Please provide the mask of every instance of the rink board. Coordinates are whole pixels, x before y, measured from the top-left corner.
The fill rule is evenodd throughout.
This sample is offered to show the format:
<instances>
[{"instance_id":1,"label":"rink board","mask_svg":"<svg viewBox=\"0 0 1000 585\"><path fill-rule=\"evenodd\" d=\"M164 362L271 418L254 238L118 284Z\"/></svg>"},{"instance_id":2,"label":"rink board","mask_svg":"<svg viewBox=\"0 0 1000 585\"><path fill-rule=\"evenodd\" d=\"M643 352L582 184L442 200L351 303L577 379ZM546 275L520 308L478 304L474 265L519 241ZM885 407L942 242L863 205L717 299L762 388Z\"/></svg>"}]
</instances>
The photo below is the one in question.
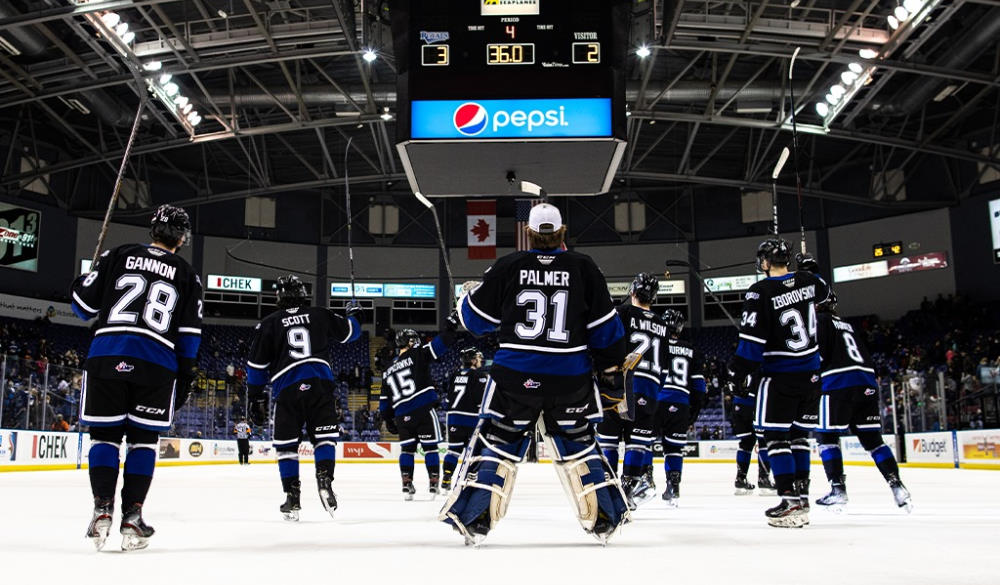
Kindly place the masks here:
<instances>
[{"instance_id":1,"label":"rink board","mask_svg":"<svg viewBox=\"0 0 1000 585\"><path fill-rule=\"evenodd\" d=\"M1000 469L1000 430L980 430L908 434L902 440L907 456L906 466L983 469ZM90 442L88 433L44 432L0 429L0 471L14 471L76 469L86 468ZM212 465L237 463L237 441L191 438L160 438L158 466L184 465ZM337 463L397 463L401 451L396 442L344 442L337 445ZM685 461L692 463L735 463L738 444L735 440L689 442ZM840 438L845 463L849 465L871 465L871 458L854 436ZM273 463L275 459L272 445L265 441L251 441L251 463ZM299 448L300 461L312 462L312 446L305 441ZM894 435L884 435L884 440L898 457L898 445ZM550 459L543 443L538 450L539 461L547 463ZM814 462L819 463L818 447L814 440L810 440ZM423 461L418 451L417 462Z\"/></svg>"}]
</instances>

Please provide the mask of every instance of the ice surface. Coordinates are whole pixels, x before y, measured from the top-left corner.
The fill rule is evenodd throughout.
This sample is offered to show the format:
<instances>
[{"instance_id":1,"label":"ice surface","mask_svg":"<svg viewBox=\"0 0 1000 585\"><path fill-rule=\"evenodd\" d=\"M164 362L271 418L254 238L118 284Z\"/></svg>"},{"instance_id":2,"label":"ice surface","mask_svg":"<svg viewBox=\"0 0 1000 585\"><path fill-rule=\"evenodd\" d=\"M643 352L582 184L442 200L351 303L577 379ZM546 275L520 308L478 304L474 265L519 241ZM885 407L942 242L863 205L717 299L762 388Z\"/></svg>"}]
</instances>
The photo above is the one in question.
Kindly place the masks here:
<instances>
[{"instance_id":1,"label":"ice surface","mask_svg":"<svg viewBox=\"0 0 1000 585\"><path fill-rule=\"evenodd\" d=\"M316 494L312 465L303 465L302 522L284 522L277 508L283 500L275 464L159 468L147 503L144 517L158 530L146 552L119 553L118 516L106 551L98 554L83 536L92 506L86 471L13 472L0 474L0 573L3 583L136 583L283 585L287 583L414 584L656 584L771 585L825 583L843 585L1000 584L997 542L1000 537L1000 471L903 468L902 475L914 498L912 516L896 509L885 483L873 467L848 467L849 509L840 515L812 507L812 525L799 531L767 527L762 513L776 498L731 495L734 466L726 464L690 464L686 466L680 509L667 511L658 499L637 511L632 522L604 548L580 529L550 465L522 464L509 513L480 549L464 548L461 537L435 519L443 498L430 502L424 469L417 466L418 501L402 502L396 465L339 464L334 485L341 503L336 520L325 514ZM813 467L813 499L826 492L821 467Z\"/></svg>"}]
</instances>

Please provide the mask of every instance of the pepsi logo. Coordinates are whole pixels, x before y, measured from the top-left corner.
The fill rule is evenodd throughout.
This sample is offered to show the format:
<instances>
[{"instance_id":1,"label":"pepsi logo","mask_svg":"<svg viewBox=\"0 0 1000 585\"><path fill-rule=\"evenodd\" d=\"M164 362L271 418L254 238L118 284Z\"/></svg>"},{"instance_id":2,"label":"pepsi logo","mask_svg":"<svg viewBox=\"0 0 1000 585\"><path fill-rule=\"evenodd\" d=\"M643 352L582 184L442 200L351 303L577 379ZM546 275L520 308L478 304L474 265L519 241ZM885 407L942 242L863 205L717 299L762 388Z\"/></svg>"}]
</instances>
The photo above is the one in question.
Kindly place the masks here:
<instances>
[{"instance_id":1,"label":"pepsi logo","mask_svg":"<svg viewBox=\"0 0 1000 585\"><path fill-rule=\"evenodd\" d=\"M482 105L472 102L468 102L459 106L455 111L453 117L453 122L457 131L466 136L474 136L479 134L486 128L489 116L487 111Z\"/></svg>"}]
</instances>

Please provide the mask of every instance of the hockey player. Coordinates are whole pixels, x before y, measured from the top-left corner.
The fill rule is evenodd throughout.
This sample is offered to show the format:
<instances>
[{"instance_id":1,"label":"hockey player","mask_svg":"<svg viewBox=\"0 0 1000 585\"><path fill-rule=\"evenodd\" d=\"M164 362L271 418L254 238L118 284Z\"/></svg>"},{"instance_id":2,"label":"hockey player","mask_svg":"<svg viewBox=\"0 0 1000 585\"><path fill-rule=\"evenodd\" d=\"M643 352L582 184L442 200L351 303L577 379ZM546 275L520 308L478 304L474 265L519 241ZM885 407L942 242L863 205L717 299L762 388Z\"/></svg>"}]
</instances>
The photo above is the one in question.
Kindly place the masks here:
<instances>
[{"instance_id":1,"label":"hockey player","mask_svg":"<svg viewBox=\"0 0 1000 585\"><path fill-rule=\"evenodd\" d=\"M755 426L763 429L776 486L781 502L765 512L769 524L778 527L801 527L808 523L809 447L808 432L816 427L818 416L818 384L819 356L816 332L816 303L828 297L828 286L822 278L806 270L788 271L792 250L787 241L772 237L761 243L757 252L757 268L768 276L751 286L745 296L737 350L730 365L734 380L743 380L759 367L761 374L756 403ZM810 256L797 259L800 267L806 264L815 265Z\"/></svg>"},{"instance_id":2,"label":"hockey player","mask_svg":"<svg viewBox=\"0 0 1000 585\"><path fill-rule=\"evenodd\" d=\"M769 476L770 469L766 444L761 436L755 430L753 425L754 421L757 388L758 384L754 379L760 373L755 373L746 384L729 384L729 391L732 397L732 411L731 422L734 435L739 441L736 457L737 461L737 475L734 483L735 495L750 495L758 487L761 495L773 495L774 488ZM755 444L758 449L758 463L757 486L746 479Z\"/></svg>"},{"instance_id":3,"label":"hockey player","mask_svg":"<svg viewBox=\"0 0 1000 585\"><path fill-rule=\"evenodd\" d=\"M76 279L71 287L72 309L82 320L97 319L83 377L81 423L90 427L89 475L96 508L86 534L100 551L110 531L119 466L119 447L124 436L128 445L124 466L121 527L123 550L145 549L155 530L143 521L142 507L151 483L157 455L159 433L171 427L174 410L182 405L190 391L201 334L202 285L191 266L175 252L189 239L190 221L184 209L162 204L153 215L150 232L153 243L125 245L103 252L91 272Z\"/></svg>"},{"instance_id":4,"label":"hockey player","mask_svg":"<svg viewBox=\"0 0 1000 585\"><path fill-rule=\"evenodd\" d=\"M405 329L396 334L396 342L399 352L393 363L384 371L379 407L387 428L391 432L399 435L401 451L399 463L404 500L411 501L416 491L413 481L414 473L414 459L418 441L424 451L425 463L429 479L429 492L434 496L439 492L440 464L438 447L441 440L440 423L436 408L439 398L430 370L431 362L439 359L455 341L455 334L458 324L458 317L453 311L446 320L444 330L430 342L421 346L420 336L415 330Z\"/></svg>"},{"instance_id":5,"label":"hockey player","mask_svg":"<svg viewBox=\"0 0 1000 585\"><path fill-rule=\"evenodd\" d=\"M483 362L483 355L476 347L467 347L460 352L462 368L452 377L448 395L448 408L446 418L448 448L443 465L443 477L441 485L443 490L450 490L454 471L478 421L480 407L488 378L487 374L481 370Z\"/></svg>"},{"instance_id":6,"label":"hockey player","mask_svg":"<svg viewBox=\"0 0 1000 585\"><path fill-rule=\"evenodd\" d=\"M349 343L361 337L361 328L356 316L362 311L354 302L348 305L343 316L325 308L311 306L305 285L297 276L287 275L278 279L276 286L278 310L265 317L256 327L247 360L248 371L247 384L251 401L258 401L270 381L274 406L274 429L272 442L277 456L279 473L286 500L279 508L286 520L298 521L301 508L298 452L303 426L314 449L315 471L319 497L324 508L332 517L338 505L332 485L336 460L336 443L340 436L334 389L334 378L328 359L330 339L340 343Z\"/></svg>"},{"instance_id":7,"label":"hockey player","mask_svg":"<svg viewBox=\"0 0 1000 585\"><path fill-rule=\"evenodd\" d=\"M249 460L250 448L249 441L252 430L245 417L241 417L239 422L235 426L233 432L237 438L239 462L240 465L249 465Z\"/></svg>"},{"instance_id":8,"label":"hockey player","mask_svg":"<svg viewBox=\"0 0 1000 585\"><path fill-rule=\"evenodd\" d=\"M657 415L665 461L666 487L662 497L669 507L676 507L680 492L683 464L683 450L687 443L688 430L691 423L689 399L697 393L706 393L706 385L702 369L702 359L691 343L680 339L685 321L684 314L674 309L667 309L662 316L670 337L663 356L662 383L658 398L659 403Z\"/></svg>"},{"instance_id":9,"label":"hockey player","mask_svg":"<svg viewBox=\"0 0 1000 585\"><path fill-rule=\"evenodd\" d=\"M891 450L882 440L878 385L872 360L864 343L855 333L852 325L840 319L836 312L837 296L831 292L828 298L817 306L819 323L818 337L822 362L822 392L819 407L819 430L820 454L827 477L831 484L831 492L815 501L820 506L840 507L848 503L848 498L839 439L841 435L849 432L856 435L862 446L867 450L890 487L897 506L910 512L912 508L910 494L899 479L899 467Z\"/></svg>"},{"instance_id":10,"label":"hockey player","mask_svg":"<svg viewBox=\"0 0 1000 585\"><path fill-rule=\"evenodd\" d=\"M625 356L624 329L611 300L603 274L590 257L563 248L566 230L558 208L544 202L531 208L526 229L532 249L504 256L484 273L484 279L458 301L463 326L477 336L499 329L499 349L495 356L481 412L483 417L473 439L472 455L456 477L454 489L439 517L466 537L466 543L479 544L504 515L515 480L517 464L524 458L530 434L541 416L540 427L556 469L586 531L604 542L629 518L627 505L618 480L601 453L594 436L594 423L601 419L601 408L591 372L619 368Z\"/></svg>"},{"instance_id":11,"label":"hockey player","mask_svg":"<svg viewBox=\"0 0 1000 585\"><path fill-rule=\"evenodd\" d=\"M629 301L615 308L625 328L628 350L641 355L640 361L623 383L631 383L632 398L635 402L634 421L623 421L616 411L605 412L604 419L597 427L597 438L607 459L613 468L617 467L619 437L625 440L626 446L622 474L622 486L632 509L654 497L655 491L652 470L654 431L661 372L661 360L668 341L667 327L659 316L650 311L660 285L658 277L644 272L636 275L630 287Z\"/></svg>"}]
</instances>

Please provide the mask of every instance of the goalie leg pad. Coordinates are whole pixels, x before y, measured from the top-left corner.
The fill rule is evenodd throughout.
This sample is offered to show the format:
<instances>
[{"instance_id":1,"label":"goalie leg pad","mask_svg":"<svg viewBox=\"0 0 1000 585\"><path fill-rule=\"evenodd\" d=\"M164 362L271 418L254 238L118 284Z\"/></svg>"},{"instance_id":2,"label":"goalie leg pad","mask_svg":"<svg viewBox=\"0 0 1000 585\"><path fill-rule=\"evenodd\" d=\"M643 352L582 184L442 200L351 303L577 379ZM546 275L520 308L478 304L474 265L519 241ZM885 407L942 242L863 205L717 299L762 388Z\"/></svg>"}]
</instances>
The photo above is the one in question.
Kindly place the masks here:
<instances>
[{"instance_id":1,"label":"goalie leg pad","mask_svg":"<svg viewBox=\"0 0 1000 585\"><path fill-rule=\"evenodd\" d=\"M594 535L603 542L612 536L618 528L630 519L628 505L618 480L593 440L587 443L575 441L561 434L551 435L545 432L545 440L554 457L554 467L585 531Z\"/></svg>"},{"instance_id":2,"label":"goalie leg pad","mask_svg":"<svg viewBox=\"0 0 1000 585\"><path fill-rule=\"evenodd\" d=\"M516 465L522 460L529 445L527 437L512 443L492 443L484 437L485 431L477 440L468 470L456 483L452 495L441 513L441 520L453 526L469 539L473 536L483 536L494 527L505 514L509 505L517 471Z\"/></svg>"}]
</instances>

